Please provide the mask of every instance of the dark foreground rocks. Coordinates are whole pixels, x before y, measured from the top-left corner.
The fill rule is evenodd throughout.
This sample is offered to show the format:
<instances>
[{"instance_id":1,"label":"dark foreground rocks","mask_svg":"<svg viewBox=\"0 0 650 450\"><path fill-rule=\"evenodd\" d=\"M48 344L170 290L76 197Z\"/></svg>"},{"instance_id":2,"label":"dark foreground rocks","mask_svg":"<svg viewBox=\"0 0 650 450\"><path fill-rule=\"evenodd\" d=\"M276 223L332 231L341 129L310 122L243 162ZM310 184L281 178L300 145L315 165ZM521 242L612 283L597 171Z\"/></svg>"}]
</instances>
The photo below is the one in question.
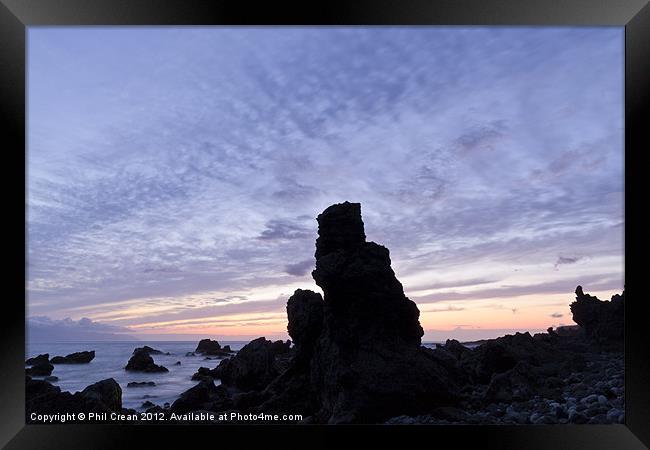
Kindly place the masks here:
<instances>
[{"instance_id":1,"label":"dark foreground rocks","mask_svg":"<svg viewBox=\"0 0 650 450\"><path fill-rule=\"evenodd\" d=\"M30 358L25 361L25 364L30 366L39 364L48 363L49 363L49 354L47 353L45 354L41 354L35 357Z\"/></svg>"},{"instance_id":2,"label":"dark foreground rocks","mask_svg":"<svg viewBox=\"0 0 650 450\"><path fill-rule=\"evenodd\" d=\"M622 339L624 295L615 296L607 303L576 289L576 300L571 306L576 327L565 327L538 334L518 333L484 341L471 350L454 339L430 349L420 345L423 333L416 304L407 298L392 269L388 248L366 240L359 204L347 203L331 206L318 216L319 236L316 245L316 268L311 274L325 295L298 288L287 302L288 332L294 344L260 338L251 341L234 356L216 341L202 340L193 355L228 357L212 368L202 367L191 377L199 382L170 405L150 407L147 411L164 413L227 412L278 414L301 414L306 423L541 424L624 423L624 400ZM41 381L29 380L31 407L43 404L54 409L57 402L66 407L72 395ZM154 364L150 349L142 348L135 351L125 369L149 372L168 371ZM82 400L98 408L106 406L107 388L103 395L74 394L76 405ZM48 363L46 355L39 355L40 361L27 371Z\"/></svg>"},{"instance_id":3,"label":"dark foreground rocks","mask_svg":"<svg viewBox=\"0 0 650 450\"><path fill-rule=\"evenodd\" d=\"M594 296L588 295L583 292L582 286L577 286L575 293L577 299L570 306L573 315L573 319L584 331L587 337L600 343L613 342L622 342L624 335L624 304L625 296L624 292L613 296L610 301L603 301Z\"/></svg>"},{"instance_id":4,"label":"dark foreground rocks","mask_svg":"<svg viewBox=\"0 0 650 450\"><path fill-rule=\"evenodd\" d=\"M268 413L292 411L306 416L308 421L322 423L353 423L382 421L398 413L418 413L438 405L452 404L458 400L458 386L442 364L421 347L422 328L419 323L419 312L414 302L407 298L391 267L388 249L373 242L367 242L359 204L347 203L330 206L318 217L319 235L316 245L316 268L312 275L326 296L309 291L299 290L289 299L287 310L289 320L288 331L296 346L291 353L287 344L280 345L261 338L248 344L234 358L222 361L217 368L204 370L202 374L220 378L224 387L230 387L235 408ZM278 358L278 351L287 353L287 358Z\"/></svg>"},{"instance_id":5,"label":"dark foreground rocks","mask_svg":"<svg viewBox=\"0 0 650 450\"><path fill-rule=\"evenodd\" d=\"M52 385L45 381L32 379L27 376L26 381L26 419L28 423L32 423L32 413L39 414L105 412L122 412L121 388L118 383L112 378L95 383L87 387L83 391L72 394L68 392L62 392L60 388Z\"/></svg>"},{"instance_id":6,"label":"dark foreground rocks","mask_svg":"<svg viewBox=\"0 0 650 450\"><path fill-rule=\"evenodd\" d=\"M168 369L163 366L155 364L153 358L149 354L149 352L145 349L140 348L135 350L132 356L125 367L125 370L130 371L147 372L151 373L162 372L168 372Z\"/></svg>"},{"instance_id":7,"label":"dark foreground rocks","mask_svg":"<svg viewBox=\"0 0 650 450\"><path fill-rule=\"evenodd\" d=\"M54 367L53 365L47 362L40 362L25 370L26 375L33 376L47 376L51 375L52 371L53 371Z\"/></svg>"},{"instance_id":8,"label":"dark foreground rocks","mask_svg":"<svg viewBox=\"0 0 650 450\"><path fill-rule=\"evenodd\" d=\"M54 364L83 364L88 363L95 358L95 351L94 350L88 351L77 352L63 356L56 356L52 358L51 363Z\"/></svg>"}]
</instances>

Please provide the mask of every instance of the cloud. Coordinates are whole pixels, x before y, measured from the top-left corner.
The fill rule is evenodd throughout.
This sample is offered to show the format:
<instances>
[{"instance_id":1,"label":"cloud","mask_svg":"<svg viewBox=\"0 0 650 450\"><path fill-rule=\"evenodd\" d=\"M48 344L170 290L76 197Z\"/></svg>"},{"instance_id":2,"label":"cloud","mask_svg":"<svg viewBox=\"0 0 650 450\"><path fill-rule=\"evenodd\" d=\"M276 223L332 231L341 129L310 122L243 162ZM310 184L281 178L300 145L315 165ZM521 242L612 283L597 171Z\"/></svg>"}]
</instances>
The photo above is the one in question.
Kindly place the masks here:
<instances>
[{"instance_id":1,"label":"cloud","mask_svg":"<svg viewBox=\"0 0 650 450\"><path fill-rule=\"evenodd\" d=\"M562 313L555 312L551 314L550 313L550 317L555 318L560 318L564 316Z\"/></svg>"},{"instance_id":2,"label":"cloud","mask_svg":"<svg viewBox=\"0 0 650 450\"><path fill-rule=\"evenodd\" d=\"M304 226L295 223L287 220L275 219L277 220L271 220L266 223L266 229L262 231L258 239L265 240L287 240L302 239L310 237L313 235L313 231Z\"/></svg>"},{"instance_id":3,"label":"cloud","mask_svg":"<svg viewBox=\"0 0 650 450\"><path fill-rule=\"evenodd\" d=\"M404 289L451 289L414 298L417 302L567 292L586 282L612 290L622 283L623 237L620 228L623 216L623 174L622 33L620 29L470 28L246 28L179 29L37 28L29 30L27 193L28 308L34 315L107 315L125 325L203 314L216 314L208 299L250 294L275 286L290 292L297 277L306 275L317 232L315 217L330 204L346 200L360 201L368 238L387 246L400 279L415 280ZM248 313L256 309L250 303L230 303L228 311ZM575 265L563 260L566 249L589 258ZM562 280L546 278L554 260L562 267ZM282 301L271 306L282 312Z\"/></svg>"},{"instance_id":4,"label":"cloud","mask_svg":"<svg viewBox=\"0 0 650 450\"><path fill-rule=\"evenodd\" d=\"M583 259L585 258L581 257L573 257L559 256L556 261L555 265L554 266L557 270L559 265L565 265L574 264Z\"/></svg>"},{"instance_id":5,"label":"cloud","mask_svg":"<svg viewBox=\"0 0 650 450\"><path fill-rule=\"evenodd\" d=\"M314 259L309 259L294 264L290 264L285 267L285 272L291 275L300 277L305 275L310 272L314 267Z\"/></svg>"},{"instance_id":6,"label":"cloud","mask_svg":"<svg viewBox=\"0 0 650 450\"><path fill-rule=\"evenodd\" d=\"M46 316L34 316L27 319L27 337L30 342L48 342L108 340L137 340L132 335L124 334L134 331L126 327L116 326L93 321L87 318L82 318L76 322L70 318L60 319L52 319Z\"/></svg>"},{"instance_id":7,"label":"cloud","mask_svg":"<svg viewBox=\"0 0 650 450\"><path fill-rule=\"evenodd\" d=\"M465 308L453 306L454 305L450 305L445 308L438 308L428 309L422 312L435 312L433 313L440 312L450 312L461 311L465 310Z\"/></svg>"}]
</instances>

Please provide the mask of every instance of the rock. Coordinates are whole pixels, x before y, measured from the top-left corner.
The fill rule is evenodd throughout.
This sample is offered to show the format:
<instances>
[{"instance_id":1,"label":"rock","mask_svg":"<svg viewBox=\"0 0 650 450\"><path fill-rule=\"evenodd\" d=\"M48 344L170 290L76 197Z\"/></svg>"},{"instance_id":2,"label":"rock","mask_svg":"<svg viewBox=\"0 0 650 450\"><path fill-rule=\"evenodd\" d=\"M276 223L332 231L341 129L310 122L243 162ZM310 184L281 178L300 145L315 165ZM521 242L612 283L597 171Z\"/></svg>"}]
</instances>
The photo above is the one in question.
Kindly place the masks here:
<instances>
[{"instance_id":1,"label":"rock","mask_svg":"<svg viewBox=\"0 0 650 450\"><path fill-rule=\"evenodd\" d=\"M46 381L53 382L53 381L57 381L60 379L56 376L47 376L43 379Z\"/></svg>"},{"instance_id":2,"label":"rock","mask_svg":"<svg viewBox=\"0 0 650 450\"><path fill-rule=\"evenodd\" d=\"M417 306L404 295L403 287L393 272L388 249L373 242L367 242L359 204L346 202L328 207L317 219L319 226L316 244L316 268L311 274L324 293L322 304L319 295L308 291L297 291L288 303L289 329L296 346L296 356L285 371L263 391L269 398L259 407L261 411L280 411L292 405L299 405L301 412L315 423L332 423L381 422L400 415L424 413L438 406L453 406L457 397L458 387L453 378L435 356L421 348L422 329Z\"/></svg>"},{"instance_id":3,"label":"rock","mask_svg":"<svg viewBox=\"0 0 650 450\"><path fill-rule=\"evenodd\" d=\"M107 379L86 387L83 391L72 394L68 392L62 392L60 388L56 387L45 381L26 378L26 419L28 423L32 422L30 417L32 413L42 414L92 412L118 412L122 411L121 389L118 383L113 379Z\"/></svg>"},{"instance_id":4,"label":"rock","mask_svg":"<svg viewBox=\"0 0 650 450\"><path fill-rule=\"evenodd\" d=\"M89 351L76 352L68 355L64 357L60 356L56 356L52 358L51 363L56 364L81 364L88 363L95 358L95 350Z\"/></svg>"},{"instance_id":5,"label":"rock","mask_svg":"<svg viewBox=\"0 0 650 450\"><path fill-rule=\"evenodd\" d=\"M42 362L31 366L33 367L25 369L26 375L35 376L47 376L51 375L52 371L53 371L54 367L53 365L47 362Z\"/></svg>"},{"instance_id":6,"label":"rock","mask_svg":"<svg viewBox=\"0 0 650 450\"><path fill-rule=\"evenodd\" d=\"M458 341L454 339L448 339L442 348L456 357L456 359L460 359L463 354L472 351L463 345Z\"/></svg>"},{"instance_id":7,"label":"rock","mask_svg":"<svg viewBox=\"0 0 650 450\"><path fill-rule=\"evenodd\" d=\"M168 372L168 369L163 366L156 365L153 359L146 350L137 349L132 356L125 367L125 370L129 371L152 372L150 373L161 372Z\"/></svg>"},{"instance_id":8,"label":"rock","mask_svg":"<svg viewBox=\"0 0 650 450\"><path fill-rule=\"evenodd\" d=\"M184 355L187 357L195 356L197 355L193 352L188 352Z\"/></svg>"},{"instance_id":9,"label":"rock","mask_svg":"<svg viewBox=\"0 0 650 450\"><path fill-rule=\"evenodd\" d=\"M599 404L606 406L608 403L607 399L604 395L600 395L599 394L598 399Z\"/></svg>"},{"instance_id":10,"label":"rock","mask_svg":"<svg viewBox=\"0 0 650 450\"><path fill-rule=\"evenodd\" d=\"M608 423L619 423L618 420L619 417L622 413L623 412L616 408L613 408L607 412L606 417Z\"/></svg>"},{"instance_id":11,"label":"rock","mask_svg":"<svg viewBox=\"0 0 650 450\"><path fill-rule=\"evenodd\" d=\"M286 306L288 321L287 330L296 348L297 357L305 356L310 358L313 347L322 330L324 314L324 302L321 295L312 291L297 289L289 299Z\"/></svg>"},{"instance_id":12,"label":"rock","mask_svg":"<svg viewBox=\"0 0 650 450\"><path fill-rule=\"evenodd\" d=\"M134 355L139 352L143 352L150 355L153 354L163 354L170 355L170 353L169 352L165 353L164 352L145 345L146 346L137 348L133 351L133 355Z\"/></svg>"},{"instance_id":13,"label":"rock","mask_svg":"<svg viewBox=\"0 0 650 450\"><path fill-rule=\"evenodd\" d=\"M210 375L220 379L223 385L235 387L241 390L262 390L287 367L283 364L281 356L289 354L290 342L277 341L273 342L261 337L248 343L233 357L221 361L217 368L208 373L196 372L202 375Z\"/></svg>"},{"instance_id":14,"label":"rock","mask_svg":"<svg viewBox=\"0 0 650 450\"><path fill-rule=\"evenodd\" d=\"M623 325L624 323L624 293L612 296L611 301L601 301L596 297L584 293L581 286L577 286L575 293L577 300L569 305L575 322L583 328L587 337L599 343L615 341L616 342L622 342L624 335Z\"/></svg>"},{"instance_id":15,"label":"rock","mask_svg":"<svg viewBox=\"0 0 650 450\"><path fill-rule=\"evenodd\" d=\"M542 361L551 361L556 360L558 356L553 350L550 344L535 339L528 332L508 335L488 341L468 352L461 353L460 364L476 382L487 383L491 380L493 374L505 372L515 367L518 362L522 361L535 366L540 365Z\"/></svg>"},{"instance_id":16,"label":"rock","mask_svg":"<svg viewBox=\"0 0 650 450\"><path fill-rule=\"evenodd\" d=\"M527 362L521 361L516 364L514 368L502 373L495 373L492 378L485 395L487 400L501 402L523 401L531 398L537 390L542 380L533 372L533 368Z\"/></svg>"},{"instance_id":17,"label":"rock","mask_svg":"<svg viewBox=\"0 0 650 450\"><path fill-rule=\"evenodd\" d=\"M589 419L584 414L577 412L573 412L569 414L569 421L570 423L581 424L587 423Z\"/></svg>"},{"instance_id":18,"label":"rock","mask_svg":"<svg viewBox=\"0 0 650 450\"><path fill-rule=\"evenodd\" d=\"M202 381L195 386L184 392L180 396L170 407L170 411L178 413L182 413L201 410L218 412L226 410L232 407L232 400L227 390L222 386L217 386L211 381Z\"/></svg>"},{"instance_id":19,"label":"rock","mask_svg":"<svg viewBox=\"0 0 650 450\"><path fill-rule=\"evenodd\" d=\"M179 366L177 365L181 365L181 361L176 361L178 362L174 363L174 365Z\"/></svg>"},{"instance_id":20,"label":"rock","mask_svg":"<svg viewBox=\"0 0 650 450\"><path fill-rule=\"evenodd\" d=\"M98 408L110 411L118 411L122 409L122 391L118 383L114 379L110 378L110 379L103 380L86 387L81 393L81 395L87 403L92 403Z\"/></svg>"},{"instance_id":21,"label":"rock","mask_svg":"<svg viewBox=\"0 0 650 450\"><path fill-rule=\"evenodd\" d=\"M41 354L35 357L30 358L25 361L26 366L27 365L36 365L45 363L49 363L49 354L47 353L45 354Z\"/></svg>"},{"instance_id":22,"label":"rock","mask_svg":"<svg viewBox=\"0 0 650 450\"><path fill-rule=\"evenodd\" d=\"M584 404L589 404L593 403L598 402L598 395L596 394L591 394L581 399L580 402Z\"/></svg>"},{"instance_id":23,"label":"rock","mask_svg":"<svg viewBox=\"0 0 650 450\"><path fill-rule=\"evenodd\" d=\"M204 339L199 342L196 349L195 353L206 355L215 356L229 356L231 351L229 350L222 349L220 344L215 340L208 339Z\"/></svg>"},{"instance_id":24,"label":"rock","mask_svg":"<svg viewBox=\"0 0 650 450\"><path fill-rule=\"evenodd\" d=\"M197 381L207 380L209 381L215 378L218 378L217 374L216 369L210 369L206 367L199 367L198 371L192 375L191 379Z\"/></svg>"},{"instance_id":25,"label":"rock","mask_svg":"<svg viewBox=\"0 0 650 450\"><path fill-rule=\"evenodd\" d=\"M141 408L147 409L152 408L156 406L153 402L146 400L148 401L143 402L141 406Z\"/></svg>"},{"instance_id":26,"label":"rock","mask_svg":"<svg viewBox=\"0 0 650 450\"><path fill-rule=\"evenodd\" d=\"M226 345L222 347L222 350L226 352L230 352L228 353L234 352L231 349L230 345Z\"/></svg>"},{"instance_id":27,"label":"rock","mask_svg":"<svg viewBox=\"0 0 650 450\"><path fill-rule=\"evenodd\" d=\"M151 387L156 386L156 383L152 381L146 381L144 382L129 382L127 385L128 388L141 387Z\"/></svg>"}]
</instances>

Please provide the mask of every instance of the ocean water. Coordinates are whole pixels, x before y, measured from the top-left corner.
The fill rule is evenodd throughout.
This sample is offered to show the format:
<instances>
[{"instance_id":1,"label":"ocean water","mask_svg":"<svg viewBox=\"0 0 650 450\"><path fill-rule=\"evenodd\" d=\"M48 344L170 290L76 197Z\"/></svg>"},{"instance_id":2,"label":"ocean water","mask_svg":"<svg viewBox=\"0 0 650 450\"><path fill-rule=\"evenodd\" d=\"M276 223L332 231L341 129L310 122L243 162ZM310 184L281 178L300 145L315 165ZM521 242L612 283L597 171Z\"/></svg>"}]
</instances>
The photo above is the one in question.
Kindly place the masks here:
<instances>
[{"instance_id":1,"label":"ocean water","mask_svg":"<svg viewBox=\"0 0 650 450\"><path fill-rule=\"evenodd\" d=\"M107 378L113 378L121 385L123 406L141 411L143 402L148 400L155 404L162 406L167 402L171 404L185 391L199 382L191 380L191 376L201 367L215 368L222 359L205 360L204 355L184 356L189 352L194 352L198 342L192 341L136 341L128 342L29 343L26 350L26 359L48 352L50 357L67 355L74 352L95 350L96 356L89 364L55 364L52 374L60 379L50 383L72 393L82 390L89 385ZM165 366L170 371L166 373L148 373L132 372L123 370L135 348L147 345L171 355L151 354L156 364ZM249 341L220 341L220 345L229 345L234 352L239 350ZM153 381L157 386L130 388L126 386L130 382L141 382L144 381ZM435 349L436 343L429 342L422 345ZM174 365L179 360L182 365ZM42 379L45 377L32 377L36 379ZM215 380L215 384L220 384L219 380Z\"/></svg>"},{"instance_id":2,"label":"ocean water","mask_svg":"<svg viewBox=\"0 0 650 450\"><path fill-rule=\"evenodd\" d=\"M193 352L199 342L189 341L163 342L159 341L153 342L138 341L134 342L34 343L29 343L26 350L26 358L49 352L50 357L67 355L74 352L95 350L95 357L89 364L55 364L52 374L60 379L50 383L60 387L62 391L77 392L98 381L112 377L121 385L123 406L141 411L143 402L148 400L161 406L166 402L172 403L180 394L198 383L191 380L191 376L201 367L215 368L221 360L205 360L204 355L185 356L187 352ZM166 373L149 373L131 372L124 369L135 348L145 345L171 354L169 355L152 354L155 363L170 370ZM248 341L220 341L220 345L230 345L232 350L237 351L245 345ZM126 384L134 381L153 381L157 386L130 388ZM173 365L179 360L182 365ZM32 377L36 379L42 379L45 377ZM220 384L217 379L214 384Z\"/></svg>"}]
</instances>

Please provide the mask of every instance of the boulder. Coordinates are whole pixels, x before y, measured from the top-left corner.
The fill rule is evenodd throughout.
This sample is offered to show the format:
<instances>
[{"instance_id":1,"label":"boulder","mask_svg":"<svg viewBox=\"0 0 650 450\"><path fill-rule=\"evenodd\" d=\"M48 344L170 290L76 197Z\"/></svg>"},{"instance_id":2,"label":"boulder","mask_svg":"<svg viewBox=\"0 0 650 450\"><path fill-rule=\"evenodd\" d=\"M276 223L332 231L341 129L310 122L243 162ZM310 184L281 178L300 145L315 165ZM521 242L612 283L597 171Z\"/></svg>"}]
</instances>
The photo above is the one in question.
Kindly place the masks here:
<instances>
[{"instance_id":1,"label":"boulder","mask_svg":"<svg viewBox=\"0 0 650 450\"><path fill-rule=\"evenodd\" d=\"M215 386L213 380L206 380L200 382L195 386L184 392L180 396L170 407L170 412L183 413L201 410L217 412L226 410L232 407L232 402L229 392L222 386Z\"/></svg>"},{"instance_id":2,"label":"boulder","mask_svg":"<svg viewBox=\"0 0 650 450\"><path fill-rule=\"evenodd\" d=\"M241 390L262 390L287 367L290 342L277 341L273 342L261 337L248 343L234 356L224 360L212 371L200 375L210 375L221 380L222 385L235 387Z\"/></svg>"},{"instance_id":3,"label":"boulder","mask_svg":"<svg viewBox=\"0 0 650 450\"><path fill-rule=\"evenodd\" d=\"M130 371L148 372L152 373L161 372L168 372L168 369L163 366L157 365L155 364L153 359L146 350L139 349L139 351L135 351L133 355L129 360L126 366L125 365L125 370Z\"/></svg>"},{"instance_id":4,"label":"boulder","mask_svg":"<svg viewBox=\"0 0 650 450\"><path fill-rule=\"evenodd\" d=\"M81 364L88 363L95 358L95 351L94 350L90 351L75 352L64 357L60 356L56 356L52 358L51 363L54 364Z\"/></svg>"},{"instance_id":5,"label":"boulder","mask_svg":"<svg viewBox=\"0 0 650 450\"><path fill-rule=\"evenodd\" d=\"M211 356L226 357L230 356L232 352L229 346L222 348L218 341L209 339L203 339L198 343L195 353Z\"/></svg>"},{"instance_id":6,"label":"boulder","mask_svg":"<svg viewBox=\"0 0 650 450\"><path fill-rule=\"evenodd\" d=\"M118 412L122 412L121 389L118 383L113 378L104 380L86 387L83 391L72 394L68 392L62 392L60 388L52 385L45 381L26 378L26 421L31 424L31 413L50 414L59 413Z\"/></svg>"},{"instance_id":7,"label":"boulder","mask_svg":"<svg viewBox=\"0 0 650 450\"><path fill-rule=\"evenodd\" d=\"M35 376L47 376L51 375L52 371L53 371L54 367L53 365L47 362L42 362L37 364L36 364L31 367L26 369L26 375Z\"/></svg>"},{"instance_id":8,"label":"boulder","mask_svg":"<svg viewBox=\"0 0 650 450\"><path fill-rule=\"evenodd\" d=\"M144 352L149 355L154 354L159 354L170 355L169 351L166 353L160 350L155 349L151 347L145 345L145 346L137 348L133 351L133 355L134 354L138 352Z\"/></svg>"},{"instance_id":9,"label":"boulder","mask_svg":"<svg viewBox=\"0 0 650 450\"><path fill-rule=\"evenodd\" d=\"M574 322L584 329L585 335L590 339L600 343L611 342L622 342L624 337L624 297L625 293L614 295L610 301L603 301L594 296L584 293L581 286L577 286L575 293L577 298L570 306Z\"/></svg>"},{"instance_id":10,"label":"boulder","mask_svg":"<svg viewBox=\"0 0 650 450\"><path fill-rule=\"evenodd\" d=\"M110 378L95 383L85 388L80 394L80 395L87 404L92 404L94 408L110 411L120 411L122 408L122 391L120 386L114 379Z\"/></svg>"},{"instance_id":11,"label":"boulder","mask_svg":"<svg viewBox=\"0 0 650 450\"><path fill-rule=\"evenodd\" d=\"M26 366L27 365L35 365L45 363L49 363L49 354L47 353L45 354L41 354L35 357L30 358L25 361Z\"/></svg>"}]
</instances>

